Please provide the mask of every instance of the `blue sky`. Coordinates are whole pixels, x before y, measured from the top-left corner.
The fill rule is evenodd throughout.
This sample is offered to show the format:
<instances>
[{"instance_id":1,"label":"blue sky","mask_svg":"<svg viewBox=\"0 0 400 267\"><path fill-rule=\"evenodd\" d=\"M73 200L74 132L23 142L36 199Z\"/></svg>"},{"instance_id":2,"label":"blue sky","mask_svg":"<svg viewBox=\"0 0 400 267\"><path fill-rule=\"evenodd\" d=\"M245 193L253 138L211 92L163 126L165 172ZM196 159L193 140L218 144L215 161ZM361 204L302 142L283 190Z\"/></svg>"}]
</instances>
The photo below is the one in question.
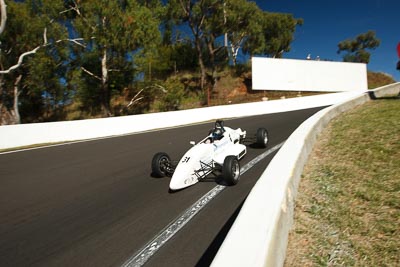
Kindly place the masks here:
<instances>
[{"instance_id":1,"label":"blue sky","mask_svg":"<svg viewBox=\"0 0 400 267\"><path fill-rule=\"evenodd\" d=\"M296 28L295 39L291 46L291 51L284 54L284 58L305 59L309 53L313 59L318 56L322 59L341 61L344 53L337 54L338 43L346 39L352 39L361 33L365 33L369 30L374 30L378 39L381 41L380 46L374 50L370 50L371 55L370 62L367 66L368 70L390 74L395 80L400 81L400 71L396 70L396 64L399 59L397 53L396 47L400 40L400 0L364 0L360 1L352 0L305 0L258 0L257 3L260 8L267 11L274 12L291 13L296 18L303 18L304 24Z\"/></svg>"}]
</instances>

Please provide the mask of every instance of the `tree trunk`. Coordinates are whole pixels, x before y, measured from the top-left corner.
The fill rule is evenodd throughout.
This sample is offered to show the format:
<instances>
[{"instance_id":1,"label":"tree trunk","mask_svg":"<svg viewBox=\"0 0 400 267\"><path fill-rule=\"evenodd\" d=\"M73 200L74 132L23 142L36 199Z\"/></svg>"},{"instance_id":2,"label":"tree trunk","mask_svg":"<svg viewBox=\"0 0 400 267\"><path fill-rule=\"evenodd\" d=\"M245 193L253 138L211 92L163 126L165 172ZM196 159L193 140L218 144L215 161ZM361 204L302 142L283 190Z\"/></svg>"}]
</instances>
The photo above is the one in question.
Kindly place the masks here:
<instances>
[{"instance_id":1,"label":"tree trunk","mask_svg":"<svg viewBox=\"0 0 400 267\"><path fill-rule=\"evenodd\" d=\"M19 75L16 79L15 83L14 84L14 96L13 109L12 113L14 120L14 124L20 124L21 122L21 121L18 104L19 100L20 91L19 90L19 84L22 78L22 75Z\"/></svg>"},{"instance_id":2,"label":"tree trunk","mask_svg":"<svg viewBox=\"0 0 400 267\"><path fill-rule=\"evenodd\" d=\"M201 89L204 89L205 82L206 70L204 63L202 52L201 43L200 39L196 37L196 47L198 54L199 63L201 72Z\"/></svg>"},{"instance_id":3,"label":"tree trunk","mask_svg":"<svg viewBox=\"0 0 400 267\"><path fill-rule=\"evenodd\" d=\"M0 34L2 34L5 29L7 18L6 5L4 0L0 0L0 13L1 17L0 28Z\"/></svg>"},{"instance_id":4,"label":"tree trunk","mask_svg":"<svg viewBox=\"0 0 400 267\"><path fill-rule=\"evenodd\" d=\"M6 103L4 103L3 94L3 85L4 87L1 77L0 80L0 125L9 125L20 124L21 122L18 105L20 92L19 89L19 84L22 78L22 75L19 75L16 79L16 80L14 84L14 90L13 94L14 96L13 101L13 105L12 110L9 106L8 108Z\"/></svg>"},{"instance_id":5,"label":"tree trunk","mask_svg":"<svg viewBox=\"0 0 400 267\"><path fill-rule=\"evenodd\" d=\"M211 78L212 84L209 86L207 86L207 94L208 98L207 99L207 105L210 106L211 98L211 93L210 91L215 89L216 83L217 83L215 59L215 56L217 49L214 48L214 42L215 38L213 36L209 36L211 37L207 40L208 51L210 56L211 72Z\"/></svg>"},{"instance_id":6,"label":"tree trunk","mask_svg":"<svg viewBox=\"0 0 400 267\"><path fill-rule=\"evenodd\" d=\"M236 66L237 64L237 56L239 49L240 48L236 48L232 47L232 53L233 65Z\"/></svg>"},{"instance_id":7,"label":"tree trunk","mask_svg":"<svg viewBox=\"0 0 400 267\"><path fill-rule=\"evenodd\" d=\"M102 65L102 70L101 99L101 107L102 113L104 117L109 117L113 114L111 114L110 103L110 94L108 86L108 78L107 57L107 50L105 47L103 50L103 55L101 63Z\"/></svg>"},{"instance_id":8,"label":"tree trunk","mask_svg":"<svg viewBox=\"0 0 400 267\"><path fill-rule=\"evenodd\" d=\"M3 75L0 75L0 125L5 125L7 124L5 119L6 115L6 109L4 105L4 101L3 86L4 86L3 81Z\"/></svg>"}]
</instances>

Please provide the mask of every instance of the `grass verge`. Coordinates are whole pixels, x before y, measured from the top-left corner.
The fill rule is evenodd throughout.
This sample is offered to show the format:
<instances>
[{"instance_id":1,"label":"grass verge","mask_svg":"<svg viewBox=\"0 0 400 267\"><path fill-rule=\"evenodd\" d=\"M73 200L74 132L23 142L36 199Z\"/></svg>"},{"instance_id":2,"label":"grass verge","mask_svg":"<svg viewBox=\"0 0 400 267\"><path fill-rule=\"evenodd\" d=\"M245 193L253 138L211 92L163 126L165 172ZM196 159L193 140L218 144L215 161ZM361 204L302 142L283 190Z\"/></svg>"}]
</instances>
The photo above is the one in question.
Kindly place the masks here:
<instances>
[{"instance_id":1,"label":"grass verge","mask_svg":"<svg viewBox=\"0 0 400 267\"><path fill-rule=\"evenodd\" d=\"M285 266L400 266L400 98L383 100L371 101L334 119L320 136L311 154L303 172L296 202L294 224L290 235Z\"/></svg>"}]
</instances>

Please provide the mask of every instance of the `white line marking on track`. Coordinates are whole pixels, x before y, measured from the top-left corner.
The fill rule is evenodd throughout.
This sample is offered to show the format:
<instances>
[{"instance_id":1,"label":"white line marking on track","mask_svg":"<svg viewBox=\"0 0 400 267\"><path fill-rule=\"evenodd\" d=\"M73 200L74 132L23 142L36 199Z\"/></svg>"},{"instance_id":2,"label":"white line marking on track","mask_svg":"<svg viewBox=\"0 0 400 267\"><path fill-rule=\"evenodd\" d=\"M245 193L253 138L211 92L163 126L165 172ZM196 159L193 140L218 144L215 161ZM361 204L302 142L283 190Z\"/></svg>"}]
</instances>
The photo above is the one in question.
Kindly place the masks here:
<instances>
[{"instance_id":1,"label":"white line marking on track","mask_svg":"<svg viewBox=\"0 0 400 267\"><path fill-rule=\"evenodd\" d=\"M136 267L143 266L150 258L153 255L170 239L192 219L202 209L213 199L221 192L227 187L223 185L217 185L186 210L177 218L173 221L166 227L155 237L149 242L140 250L134 255L125 262L121 267ZM241 168L241 174L245 173L263 159L277 150L285 143L283 142L266 151L255 158L249 162Z\"/></svg>"}]
</instances>

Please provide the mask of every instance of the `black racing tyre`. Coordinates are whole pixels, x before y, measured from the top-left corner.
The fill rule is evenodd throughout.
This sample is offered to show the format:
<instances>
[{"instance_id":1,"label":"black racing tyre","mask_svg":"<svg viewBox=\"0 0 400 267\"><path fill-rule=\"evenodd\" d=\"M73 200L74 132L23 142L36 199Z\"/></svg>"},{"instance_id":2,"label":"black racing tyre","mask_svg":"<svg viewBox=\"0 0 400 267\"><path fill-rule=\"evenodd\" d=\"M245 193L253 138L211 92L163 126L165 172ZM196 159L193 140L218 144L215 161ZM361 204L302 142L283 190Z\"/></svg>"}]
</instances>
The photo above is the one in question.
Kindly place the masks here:
<instances>
[{"instance_id":1,"label":"black racing tyre","mask_svg":"<svg viewBox=\"0 0 400 267\"><path fill-rule=\"evenodd\" d=\"M260 128L257 130L256 137L256 142L257 146L264 148L266 148L269 140L268 139L268 133L266 129L264 128Z\"/></svg>"},{"instance_id":2,"label":"black racing tyre","mask_svg":"<svg viewBox=\"0 0 400 267\"><path fill-rule=\"evenodd\" d=\"M168 174L168 171L167 171L171 163L169 162L171 162L170 158L168 154L164 152L157 152L153 157L151 165L152 171L152 175L159 178L164 177Z\"/></svg>"},{"instance_id":3,"label":"black racing tyre","mask_svg":"<svg viewBox=\"0 0 400 267\"><path fill-rule=\"evenodd\" d=\"M222 168L222 175L225 182L229 185L236 185L238 182L240 178L240 165L238 160L236 156L227 156L224 161Z\"/></svg>"}]
</instances>

